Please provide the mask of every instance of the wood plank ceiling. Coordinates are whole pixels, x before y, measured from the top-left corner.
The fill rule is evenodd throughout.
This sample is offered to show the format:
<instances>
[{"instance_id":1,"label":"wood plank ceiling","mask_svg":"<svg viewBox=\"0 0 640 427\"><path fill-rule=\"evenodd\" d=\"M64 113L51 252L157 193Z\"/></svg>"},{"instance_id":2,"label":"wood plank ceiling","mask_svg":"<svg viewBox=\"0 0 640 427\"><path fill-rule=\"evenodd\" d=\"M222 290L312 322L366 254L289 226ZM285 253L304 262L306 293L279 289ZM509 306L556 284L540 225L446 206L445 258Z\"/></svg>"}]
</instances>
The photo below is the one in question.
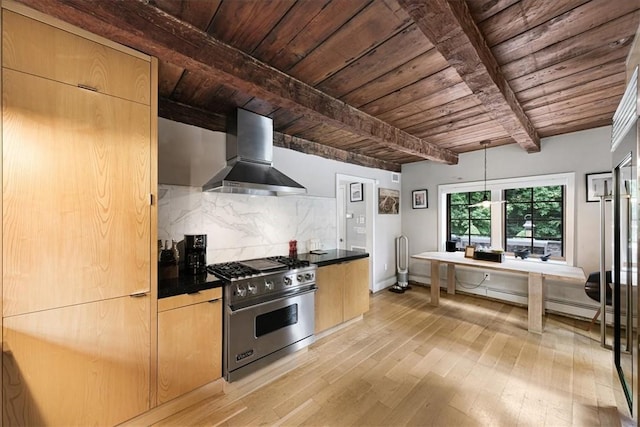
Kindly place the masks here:
<instances>
[{"instance_id":1,"label":"wood plank ceiling","mask_svg":"<svg viewBox=\"0 0 640 427\"><path fill-rule=\"evenodd\" d=\"M224 130L225 116L239 107L274 118L277 145L348 162L398 171L402 164L426 159L451 164L457 163L457 154L482 148L479 141L491 140L491 145L518 144L528 152L540 151L539 138L611 124L613 114L625 88L625 60L640 22L640 0L208 0L133 0L114 2L103 0L20 0L29 6L159 58L160 116L215 130Z\"/></svg>"}]
</instances>

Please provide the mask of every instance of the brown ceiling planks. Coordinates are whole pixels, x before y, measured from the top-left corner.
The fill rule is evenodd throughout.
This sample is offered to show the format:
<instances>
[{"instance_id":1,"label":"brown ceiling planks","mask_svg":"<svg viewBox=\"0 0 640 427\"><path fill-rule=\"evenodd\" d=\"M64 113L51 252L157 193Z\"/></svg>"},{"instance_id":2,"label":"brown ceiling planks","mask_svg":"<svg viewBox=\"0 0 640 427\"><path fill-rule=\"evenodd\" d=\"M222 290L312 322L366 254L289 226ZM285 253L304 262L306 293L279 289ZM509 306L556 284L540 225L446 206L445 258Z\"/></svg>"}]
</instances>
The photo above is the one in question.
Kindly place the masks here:
<instances>
[{"instance_id":1,"label":"brown ceiling planks","mask_svg":"<svg viewBox=\"0 0 640 427\"><path fill-rule=\"evenodd\" d=\"M505 76L510 80L518 78L543 68L549 67L584 54L601 56L610 52L619 51L623 44L630 44L635 34L638 24L638 15L640 11L636 11L597 27L591 30L553 44L531 54L502 66L502 70Z\"/></svg>"},{"instance_id":2,"label":"brown ceiling planks","mask_svg":"<svg viewBox=\"0 0 640 427\"><path fill-rule=\"evenodd\" d=\"M159 58L158 82L164 118L169 114L191 124L220 128L223 117L239 107L273 118L275 132L303 138L289 146L342 161L373 165L371 158L389 163L383 169L434 157L455 164L458 154L482 149L478 140L491 139L491 147L515 143L536 148L537 138L610 124L625 83L625 60L640 23L640 0L204 0L131 0L114 2L77 0L17 0L70 23ZM166 108L170 103L194 109L191 117Z\"/></svg>"},{"instance_id":3,"label":"brown ceiling planks","mask_svg":"<svg viewBox=\"0 0 640 427\"><path fill-rule=\"evenodd\" d=\"M478 25L489 47L491 47L508 40L521 34L528 29L543 25L548 21L557 17L589 1L590 0L522 0L488 18ZM472 15L477 23L477 18L472 11Z\"/></svg>"},{"instance_id":4,"label":"brown ceiling planks","mask_svg":"<svg viewBox=\"0 0 640 427\"><path fill-rule=\"evenodd\" d=\"M434 48L421 55L371 81L361 85L356 89L341 97L342 100L358 108L381 97L426 78L433 74L443 70L449 65L439 52Z\"/></svg>"},{"instance_id":5,"label":"brown ceiling planks","mask_svg":"<svg viewBox=\"0 0 640 427\"><path fill-rule=\"evenodd\" d=\"M359 87L368 86L371 81L399 67L407 68L406 63L432 49L433 45L427 40L417 26L411 25L379 46L341 70L323 81L317 88L326 92L335 97L340 98Z\"/></svg>"},{"instance_id":6,"label":"brown ceiling planks","mask_svg":"<svg viewBox=\"0 0 640 427\"><path fill-rule=\"evenodd\" d=\"M522 109L501 72L496 60L487 46L472 18L464 2L449 2L445 0L399 0L421 29L438 50L457 71L476 96L487 106L488 113L505 128L508 133L528 152L536 152L540 150L540 141L535 129Z\"/></svg>"},{"instance_id":7,"label":"brown ceiling planks","mask_svg":"<svg viewBox=\"0 0 640 427\"><path fill-rule=\"evenodd\" d=\"M222 0L193 1L185 0L150 0L154 5L171 15L192 25L202 30L206 30L210 24Z\"/></svg>"},{"instance_id":8,"label":"brown ceiling planks","mask_svg":"<svg viewBox=\"0 0 640 427\"><path fill-rule=\"evenodd\" d=\"M470 11L476 20L476 22L480 23L503 10L506 9L514 4L516 4L521 0L488 0L490 1L482 0L473 0L468 2L468 6Z\"/></svg>"},{"instance_id":9,"label":"brown ceiling planks","mask_svg":"<svg viewBox=\"0 0 640 427\"><path fill-rule=\"evenodd\" d=\"M555 65L540 69L522 77L509 81L516 93L538 86L554 82L564 77L572 76L584 71L583 75L585 76L597 71L597 67L611 63L617 64L618 68L622 64L624 64L625 56L620 50L612 50L601 56L594 55L587 53Z\"/></svg>"},{"instance_id":10,"label":"brown ceiling planks","mask_svg":"<svg viewBox=\"0 0 640 427\"><path fill-rule=\"evenodd\" d=\"M383 146L434 161L451 164L458 163L457 154L429 143L345 104L260 62L244 53L213 39L195 28L169 16L142 0L114 3L87 3L81 0L61 0L54 3L43 0L23 0L27 4L44 12L72 22L100 35L106 36L172 63L179 63L198 72L212 73L224 83L256 97L323 122L329 122L336 126L375 140ZM137 28L146 28L143 34Z\"/></svg>"},{"instance_id":11,"label":"brown ceiling planks","mask_svg":"<svg viewBox=\"0 0 640 427\"><path fill-rule=\"evenodd\" d=\"M410 128L414 126L420 126L435 121L443 120L446 122L450 116L470 108L476 107L481 105L480 99L471 94L470 95L455 99L425 110L413 115L410 115L394 121L394 124L402 129L410 132ZM487 114L483 106L482 109L477 111L477 114Z\"/></svg>"},{"instance_id":12,"label":"brown ceiling planks","mask_svg":"<svg viewBox=\"0 0 640 427\"><path fill-rule=\"evenodd\" d=\"M224 40L228 44L244 52L251 52L259 45L266 36L291 8L296 0L270 0L266 8L260 2L244 1L223 1L206 31L217 40Z\"/></svg>"},{"instance_id":13,"label":"brown ceiling planks","mask_svg":"<svg viewBox=\"0 0 640 427\"><path fill-rule=\"evenodd\" d=\"M275 38L278 49L264 52L259 46L255 54L257 58L263 60L279 70L286 72L313 51L339 29L348 22L371 2L371 0L351 0L347 1L333 0L327 4L318 12L315 8L314 1L300 2L302 7L298 9L292 8L289 14L294 14L292 20L306 25L298 27L294 26L287 27L295 34L288 35L284 34L274 34L269 41ZM279 43L287 41L286 45Z\"/></svg>"},{"instance_id":14,"label":"brown ceiling planks","mask_svg":"<svg viewBox=\"0 0 640 427\"><path fill-rule=\"evenodd\" d=\"M500 63L508 63L540 50L557 42L581 34L606 22L615 19L638 9L638 5L632 0L616 1L616 7L610 7L612 0L591 0L582 5L531 29L498 45L492 47L491 50Z\"/></svg>"},{"instance_id":15,"label":"brown ceiling planks","mask_svg":"<svg viewBox=\"0 0 640 427\"><path fill-rule=\"evenodd\" d=\"M315 86L380 44L379 40L385 41L406 28L410 23L410 18L402 13L399 17L397 11L393 11L385 1L378 0L373 2L336 32L297 64L288 70L289 74L305 82L311 86Z\"/></svg>"}]
</instances>

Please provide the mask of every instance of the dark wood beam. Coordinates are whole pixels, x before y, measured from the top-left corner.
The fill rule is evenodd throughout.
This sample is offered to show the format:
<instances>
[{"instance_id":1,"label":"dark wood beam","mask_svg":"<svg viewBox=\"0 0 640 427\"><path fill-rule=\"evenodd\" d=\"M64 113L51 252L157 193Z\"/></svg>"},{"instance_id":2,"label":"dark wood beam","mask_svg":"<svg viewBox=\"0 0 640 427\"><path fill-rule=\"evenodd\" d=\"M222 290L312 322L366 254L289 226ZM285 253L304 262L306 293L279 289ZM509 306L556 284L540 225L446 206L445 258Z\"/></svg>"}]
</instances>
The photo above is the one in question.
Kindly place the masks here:
<instances>
[{"instance_id":1,"label":"dark wood beam","mask_svg":"<svg viewBox=\"0 0 640 427\"><path fill-rule=\"evenodd\" d=\"M213 75L221 82L263 100L319 122L327 122L337 127L372 140L383 146L433 161L455 165L458 161L457 153L437 146L392 126L267 65L244 53L213 38L203 31L164 12L145 0L132 0L115 2L76 0L19 0L28 6L94 33L192 71Z\"/></svg>"},{"instance_id":2,"label":"dark wood beam","mask_svg":"<svg viewBox=\"0 0 640 427\"><path fill-rule=\"evenodd\" d=\"M278 132L274 132L274 146L295 150L307 154L316 155L324 158L362 166L397 172L401 172L401 164L382 160L350 151L340 149ZM158 112L160 117L214 131L226 132L226 118L223 114L213 113L164 98L160 98Z\"/></svg>"},{"instance_id":3,"label":"dark wood beam","mask_svg":"<svg viewBox=\"0 0 640 427\"><path fill-rule=\"evenodd\" d=\"M170 100L166 98L159 98L158 107L158 115L163 118L213 131L226 132L226 116L222 114L210 112L184 104Z\"/></svg>"},{"instance_id":4,"label":"dark wood beam","mask_svg":"<svg viewBox=\"0 0 640 427\"><path fill-rule=\"evenodd\" d=\"M471 16L465 1L457 0L398 0L426 36L457 72L463 80L484 105L489 115L501 124L510 136L523 148L528 152L540 152L540 142L538 134L513 93L496 60Z\"/></svg>"}]
</instances>

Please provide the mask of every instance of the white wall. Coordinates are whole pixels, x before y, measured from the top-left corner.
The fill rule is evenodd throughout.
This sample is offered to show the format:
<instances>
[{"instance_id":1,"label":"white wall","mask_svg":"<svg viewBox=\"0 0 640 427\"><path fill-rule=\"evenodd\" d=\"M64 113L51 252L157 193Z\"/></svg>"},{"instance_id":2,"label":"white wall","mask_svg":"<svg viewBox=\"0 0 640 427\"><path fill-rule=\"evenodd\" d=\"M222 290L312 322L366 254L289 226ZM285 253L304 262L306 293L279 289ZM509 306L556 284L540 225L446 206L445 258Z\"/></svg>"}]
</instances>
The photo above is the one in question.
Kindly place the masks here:
<instances>
[{"instance_id":1,"label":"white wall","mask_svg":"<svg viewBox=\"0 0 640 427\"><path fill-rule=\"evenodd\" d=\"M599 204L585 202L585 174L611 170L610 140L612 130L608 126L554 137L542 138L540 153L528 154L515 144L487 149L487 180L495 179L568 172L576 172L576 262L587 274L598 269L599 261ZM449 166L428 162L419 162L402 166L402 232L409 237L411 254L438 249L437 245L438 209L437 203L438 185L483 180L484 155L482 150L460 155L458 165ZM593 301L585 297L581 284L564 284L560 287L549 286L549 299L560 305L573 303L590 305ZM521 293L523 282L517 278L499 277L492 276L490 288L502 287L510 292ZM411 209L411 190L428 188L429 209ZM410 275L428 282L430 274L428 263L411 260ZM477 277L468 272L469 283L478 283ZM560 306L559 311L572 309ZM477 289L479 293L488 291Z\"/></svg>"},{"instance_id":2,"label":"white wall","mask_svg":"<svg viewBox=\"0 0 640 427\"><path fill-rule=\"evenodd\" d=\"M401 184L392 182L391 172L344 163L285 149L274 147L274 167L306 187L308 192L306 196L298 196L287 201L292 196L286 196L279 201L258 197L252 198L235 195L200 196L196 187L203 184L225 164L225 145L224 134L206 130L160 118L159 123L159 184L176 184L178 179L190 179L183 192L173 186L160 188L166 191L159 207L159 239L171 238L170 233L177 234L177 239L188 229L187 234L197 232L189 225L189 218L200 218L197 228L210 230L210 240L219 238L214 225L210 223L213 217L225 224L223 228L229 227L229 223L235 223L231 228L242 227L242 221L254 220L250 228L257 233L255 240L246 236L241 238L237 232L225 233L226 244L217 242L215 252L211 250L209 262L225 257L254 255L261 256L271 247L279 255L288 239L298 238L291 224L308 224L308 219L313 218L336 237L337 221L335 204L336 196L336 173L371 179L380 187L401 190ZM377 290L394 283L395 248L394 241L401 231L401 215L375 215L375 236L373 288ZM289 205L298 207L298 213L286 223L275 221L276 226L266 235L262 235L260 224L274 224L268 215L259 216L260 208L270 207L277 216ZM326 248L337 248L337 242L334 236L333 241L322 240ZM306 235L299 239L299 251L305 250ZM210 173L201 169L215 167ZM227 209L226 213L215 212L219 209ZM234 215L245 217L233 220ZM190 148L181 151L184 145ZM201 217L203 209L208 211ZM277 242L275 236L281 236ZM253 245L251 249L244 245Z\"/></svg>"}]
</instances>

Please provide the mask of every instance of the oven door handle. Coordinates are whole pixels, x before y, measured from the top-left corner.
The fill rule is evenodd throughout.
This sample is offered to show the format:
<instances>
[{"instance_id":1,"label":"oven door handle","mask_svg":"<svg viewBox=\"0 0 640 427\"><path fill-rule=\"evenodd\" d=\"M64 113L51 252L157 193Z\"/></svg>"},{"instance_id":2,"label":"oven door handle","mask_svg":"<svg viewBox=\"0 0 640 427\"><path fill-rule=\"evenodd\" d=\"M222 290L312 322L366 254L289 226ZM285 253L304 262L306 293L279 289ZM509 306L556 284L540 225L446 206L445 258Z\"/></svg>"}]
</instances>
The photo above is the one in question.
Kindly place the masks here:
<instances>
[{"instance_id":1,"label":"oven door handle","mask_svg":"<svg viewBox=\"0 0 640 427\"><path fill-rule=\"evenodd\" d=\"M271 304L278 299L272 299L264 302L237 309L234 309L230 306L228 307L231 315L239 313L269 304ZM317 287L315 284L312 288L308 288L302 291L289 294L285 295L284 298L290 298L312 293L317 291Z\"/></svg>"}]
</instances>

